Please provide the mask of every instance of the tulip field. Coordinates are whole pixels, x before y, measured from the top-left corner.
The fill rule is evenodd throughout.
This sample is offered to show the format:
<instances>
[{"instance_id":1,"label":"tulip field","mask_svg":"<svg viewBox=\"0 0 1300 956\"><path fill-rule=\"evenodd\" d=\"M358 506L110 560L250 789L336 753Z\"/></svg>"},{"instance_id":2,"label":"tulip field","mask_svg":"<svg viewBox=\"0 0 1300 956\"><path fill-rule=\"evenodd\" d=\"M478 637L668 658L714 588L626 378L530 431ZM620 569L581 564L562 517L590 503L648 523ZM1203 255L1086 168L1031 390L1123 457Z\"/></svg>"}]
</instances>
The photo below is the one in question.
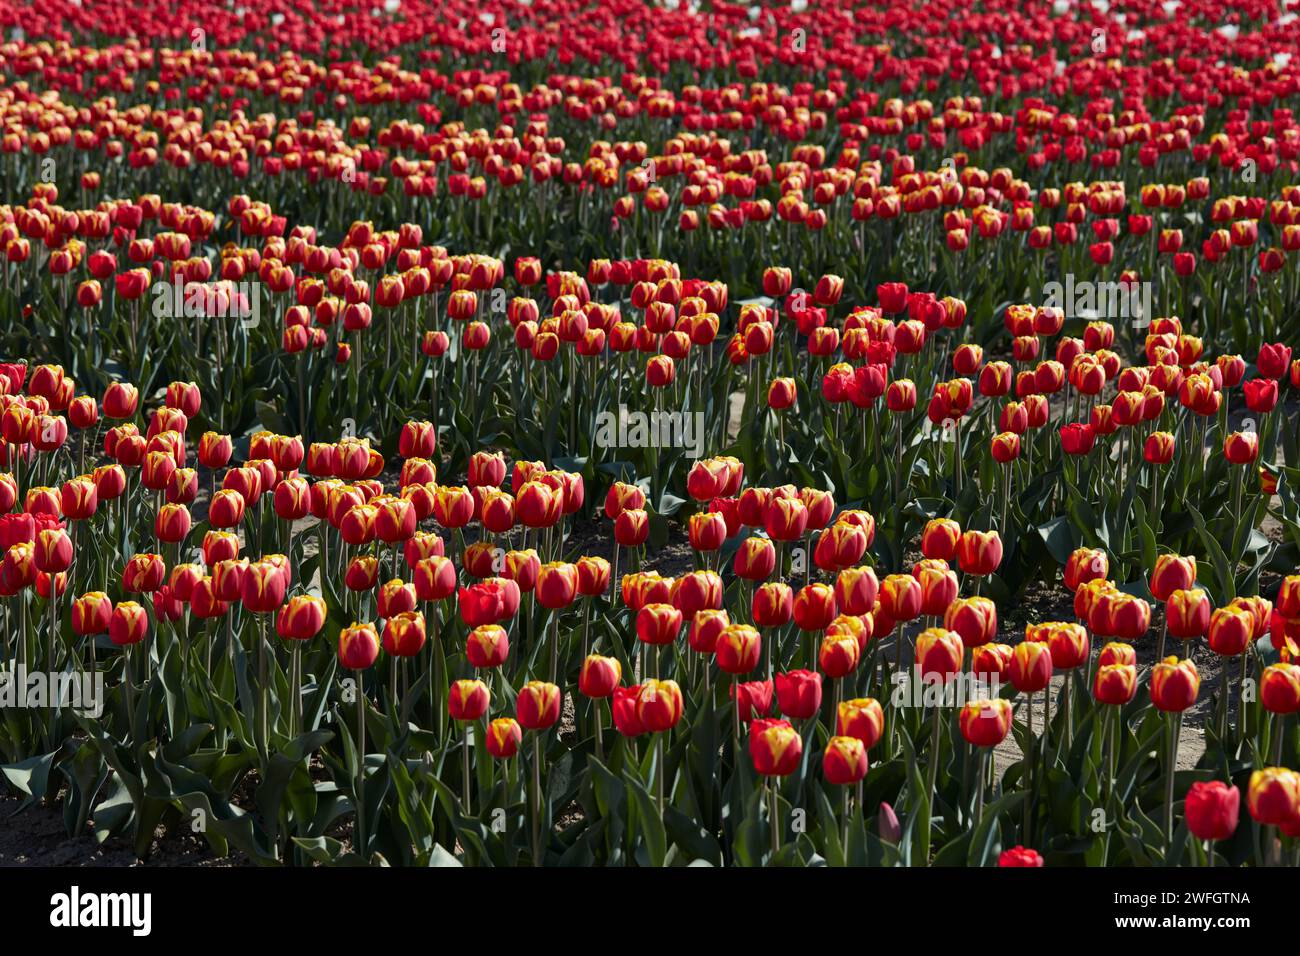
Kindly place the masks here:
<instances>
[{"instance_id":1,"label":"tulip field","mask_svg":"<svg viewBox=\"0 0 1300 956\"><path fill-rule=\"evenodd\" d=\"M51 818L85 856L102 846L151 863L179 846L223 866L1256 867L1300 865L1300 249L1300 0L843 0L737 3L720 0L0 0L0 829Z\"/></svg>"}]
</instances>

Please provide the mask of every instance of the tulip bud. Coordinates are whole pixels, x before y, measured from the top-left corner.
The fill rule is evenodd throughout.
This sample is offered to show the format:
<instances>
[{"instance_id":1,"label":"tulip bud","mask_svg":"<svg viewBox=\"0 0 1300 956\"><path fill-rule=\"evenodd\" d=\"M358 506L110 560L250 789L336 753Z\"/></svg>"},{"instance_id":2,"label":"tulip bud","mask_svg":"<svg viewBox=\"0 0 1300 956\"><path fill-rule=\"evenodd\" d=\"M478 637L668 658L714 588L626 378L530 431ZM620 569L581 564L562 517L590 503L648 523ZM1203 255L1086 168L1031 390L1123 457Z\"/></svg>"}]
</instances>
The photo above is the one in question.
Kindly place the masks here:
<instances>
[{"instance_id":1,"label":"tulip bud","mask_svg":"<svg viewBox=\"0 0 1300 956\"><path fill-rule=\"evenodd\" d=\"M867 749L862 740L849 736L835 736L828 741L823 757L823 772L827 782L833 785L848 785L857 783L864 778L868 770Z\"/></svg>"},{"instance_id":2,"label":"tulip bud","mask_svg":"<svg viewBox=\"0 0 1300 956\"><path fill-rule=\"evenodd\" d=\"M523 728L531 730L545 730L555 724L560 717L561 697L560 689L555 684L534 680L526 683L519 691L516 700L518 722Z\"/></svg>"},{"instance_id":3,"label":"tulip bud","mask_svg":"<svg viewBox=\"0 0 1300 956\"><path fill-rule=\"evenodd\" d=\"M959 566L964 573L979 576L992 574L1001 564L1003 553L1002 543L997 531L982 532L969 530L962 534L957 547L957 555Z\"/></svg>"},{"instance_id":4,"label":"tulip bud","mask_svg":"<svg viewBox=\"0 0 1300 956\"><path fill-rule=\"evenodd\" d=\"M787 717L798 720L808 720L820 711L822 695L821 684L822 676L810 670L797 670L778 674L774 677L774 688L781 711Z\"/></svg>"},{"instance_id":5,"label":"tulip bud","mask_svg":"<svg viewBox=\"0 0 1300 956\"><path fill-rule=\"evenodd\" d=\"M1300 815L1300 773L1282 767L1266 767L1251 774L1248 790L1248 807L1251 817L1260 824L1279 826L1293 826Z\"/></svg>"},{"instance_id":6,"label":"tulip bud","mask_svg":"<svg viewBox=\"0 0 1300 956\"><path fill-rule=\"evenodd\" d=\"M1300 666L1290 663L1277 663L1264 668L1260 678L1259 693L1260 703L1267 712L1279 714L1290 714L1300 710Z\"/></svg>"},{"instance_id":7,"label":"tulip bud","mask_svg":"<svg viewBox=\"0 0 1300 956\"><path fill-rule=\"evenodd\" d=\"M915 660L923 680L935 679L942 681L961 670L964 657L964 648L958 635L952 631L941 628L929 628L917 635L915 645Z\"/></svg>"},{"instance_id":8,"label":"tulip bud","mask_svg":"<svg viewBox=\"0 0 1300 956\"><path fill-rule=\"evenodd\" d=\"M1227 840L1236 832L1239 817L1240 791L1238 787L1217 780L1193 782L1187 793L1184 804L1184 811L1188 829L1196 839L1209 841Z\"/></svg>"},{"instance_id":9,"label":"tulip bud","mask_svg":"<svg viewBox=\"0 0 1300 956\"><path fill-rule=\"evenodd\" d=\"M761 651L761 640L759 632L753 627L741 624L733 624L724 628L718 636L715 648L715 656L719 669L728 674L738 675L752 672L758 663Z\"/></svg>"},{"instance_id":10,"label":"tulip bud","mask_svg":"<svg viewBox=\"0 0 1300 956\"><path fill-rule=\"evenodd\" d=\"M1052 676L1052 661L1049 647L1044 643L1026 640L1015 647L1008 669L1008 675L1014 687L1022 693L1033 694L1046 688Z\"/></svg>"},{"instance_id":11,"label":"tulip bud","mask_svg":"<svg viewBox=\"0 0 1300 956\"><path fill-rule=\"evenodd\" d=\"M621 665L616 658L591 654L583 662L579 678L579 691L589 698L598 699L610 697L621 680Z\"/></svg>"},{"instance_id":12,"label":"tulip bud","mask_svg":"<svg viewBox=\"0 0 1300 956\"><path fill-rule=\"evenodd\" d=\"M448 713L452 719L464 722L476 721L484 717L490 705L490 693L483 681L475 679L461 679L453 682L448 692Z\"/></svg>"},{"instance_id":13,"label":"tulip bud","mask_svg":"<svg viewBox=\"0 0 1300 956\"><path fill-rule=\"evenodd\" d=\"M326 606L322 599L313 595L299 594L292 597L279 608L276 621L276 632L283 638L293 640L307 640L316 636L322 630L326 616Z\"/></svg>"},{"instance_id":14,"label":"tulip bud","mask_svg":"<svg viewBox=\"0 0 1300 956\"><path fill-rule=\"evenodd\" d=\"M1179 661L1177 657L1171 656L1154 665L1150 678L1150 690L1152 702L1159 710L1167 712L1182 712L1194 704L1198 695L1200 679L1194 663L1189 659Z\"/></svg>"},{"instance_id":15,"label":"tulip bud","mask_svg":"<svg viewBox=\"0 0 1300 956\"><path fill-rule=\"evenodd\" d=\"M683 713L684 705L681 691L676 681L650 679L640 686L636 702L636 714L641 725L648 732L656 733L669 730L679 722Z\"/></svg>"},{"instance_id":16,"label":"tulip bud","mask_svg":"<svg viewBox=\"0 0 1300 956\"><path fill-rule=\"evenodd\" d=\"M139 643L144 640L148 627L148 618L145 609L139 604L133 601L122 601L113 608L108 629L110 639L116 646L125 646Z\"/></svg>"},{"instance_id":17,"label":"tulip bud","mask_svg":"<svg viewBox=\"0 0 1300 956\"><path fill-rule=\"evenodd\" d=\"M965 647L974 648L989 643L996 637L998 625L996 606L990 599L979 596L956 600L950 604L944 615L944 628L957 633Z\"/></svg>"},{"instance_id":18,"label":"tulip bud","mask_svg":"<svg viewBox=\"0 0 1300 956\"><path fill-rule=\"evenodd\" d=\"M963 737L970 745L981 747L995 747L1004 740L1011 727L1013 715L1013 709L1010 701L1004 698L994 698L989 700L973 701L964 704L959 714L959 727Z\"/></svg>"},{"instance_id":19,"label":"tulip bud","mask_svg":"<svg viewBox=\"0 0 1300 956\"><path fill-rule=\"evenodd\" d=\"M756 773L765 776L788 776L799 766L802 755L802 739L790 724L785 720L759 719L750 724L749 739L749 749Z\"/></svg>"},{"instance_id":20,"label":"tulip bud","mask_svg":"<svg viewBox=\"0 0 1300 956\"><path fill-rule=\"evenodd\" d=\"M84 594L73 601L71 616L73 632L81 636L102 634L109 630L113 609L112 602L104 592L95 591Z\"/></svg>"}]
</instances>

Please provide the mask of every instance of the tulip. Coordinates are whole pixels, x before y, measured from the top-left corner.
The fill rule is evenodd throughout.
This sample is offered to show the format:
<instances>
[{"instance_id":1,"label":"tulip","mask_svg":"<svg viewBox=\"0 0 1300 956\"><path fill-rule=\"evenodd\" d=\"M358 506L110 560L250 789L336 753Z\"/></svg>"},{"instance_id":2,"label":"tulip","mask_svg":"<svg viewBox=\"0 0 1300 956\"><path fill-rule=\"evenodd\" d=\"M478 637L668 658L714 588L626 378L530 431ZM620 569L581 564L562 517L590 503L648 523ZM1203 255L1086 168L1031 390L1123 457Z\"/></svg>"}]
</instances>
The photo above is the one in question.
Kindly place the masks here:
<instances>
[{"instance_id":1,"label":"tulip","mask_svg":"<svg viewBox=\"0 0 1300 956\"><path fill-rule=\"evenodd\" d=\"M614 533L616 543L620 546L633 548L640 547L648 539L649 531L649 521L647 512L640 509L628 509L623 511L615 518Z\"/></svg>"},{"instance_id":2,"label":"tulip","mask_svg":"<svg viewBox=\"0 0 1300 956\"><path fill-rule=\"evenodd\" d=\"M646 731L637 714L636 705L640 690L640 684L632 687L615 687L611 704L611 714L615 727L622 736L631 738L641 735Z\"/></svg>"},{"instance_id":3,"label":"tulip","mask_svg":"<svg viewBox=\"0 0 1300 956\"><path fill-rule=\"evenodd\" d=\"M1010 701L1004 698L996 698L989 700L966 702L959 713L959 727L964 739L973 746L984 748L997 746L1004 740L1011 727L1013 711ZM983 774L977 771L976 780L983 780Z\"/></svg>"},{"instance_id":4,"label":"tulip","mask_svg":"<svg viewBox=\"0 0 1300 956\"><path fill-rule=\"evenodd\" d=\"M883 733L884 721L883 710L876 700L869 698L858 698L842 702L838 705L836 713L836 734L854 737L862 741L868 750L880 740Z\"/></svg>"},{"instance_id":5,"label":"tulip","mask_svg":"<svg viewBox=\"0 0 1300 956\"><path fill-rule=\"evenodd\" d=\"M724 610L705 609L697 612L691 620L688 632L688 645L698 653L709 654L714 653L719 635L731 623L728 613Z\"/></svg>"},{"instance_id":6,"label":"tulip","mask_svg":"<svg viewBox=\"0 0 1300 956\"><path fill-rule=\"evenodd\" d=\"M683 620L682 612L669 604L647 604L637 612L636 623L637 636L641 642L654 646L670 645L680 633Z\"/></svg>"},{"instance_id":7,"label":"tulip","mask_svg":"<svg viewBox=\"0 0 1300 956\"><path fill-rule=\"evenodd\" d=\"M761 627L782 627L790 621L793 615L794 597L792 589L782 581L764 583L755 590L751 602L751 613L755 624Z\"/></svg>"},{"instance_id":8,"label":"tulip","mask_svg":"<svg viewBox=\"0 0 1300 956\"><path fill-rule=\"evenodd\" d=\"M1121 663L1107 664L1103 663L1099 667L1094 679L1093 690L1094 696L1099 703L1117 707L1127 704L1135 695L1137 683L1136 667L1130 663Z\"/></svg>"},{"instance_id":9,"label":"tulip","mask_svg":"<svg viewBox=\"0 0 1300 956\"><path fill-rule=\"evenodd\" d=\"M518 722L514 718L504 717L495 719L489 723L485 735L486 748L491 756L495 759L508 759L516 755L519 745L522 740L522 730Z\"/></svg>"},{"instance_id":10,"label":"tulip","mask_svg":"<svg viewBox=\"0 0 1300 956\"><path fill-rule=\"evenodd\" d=\"M554 610L566 608L573 602L577 593L578 574L576 566L563 562L548 562L539 568L537 578L536 593L538 601L543 607Z\"/></svg>"},{"instance_id":11,"label":"tulip","mask_svg":"<svg viewBox=\"0 0 1300 956\"><path fill-rule=\"evenodd\" d=\"M1003 552L1001 539L996 531L981 532L970 530L963 533L958 545L957 552L958 563L964 573L979 576L992 574L1001 564Z\"/></svg>"},{"instance_id":12,"label":"tulip","mask_svg":"<svg viewBox=\"0 0 1300 956\"><path fill-rule=\"evenodd\" d=\"M621 680L622 673L619 661L615 658L592 654L584 659L579 678L579 691L588 697L598 699L610 697Z\"/></svg>"},{"instance_id":13,"label":"tulip","mask_svg":"<svg viewBox=\"0 0 1300 956\"><path fill-rule=\"evenodd\" d=\"M1198 694L1200 678L1193 662L1189 659L1181 661L1171 656L1156 664L1152 670L1150 680L1150 691L1153 704L1158 710L1172 714L1169 725L1169 746L1166 765L1165 812L1165 833L1166 845L1173 839L1173 813L1172 809L1174 777L1183 712L1195 703Z\"/></svg>"},{"instance_id":14,"label":"tulip","mask_svg":"<svg viewBox=\"0 0 1300 956\"><path fill-rule=\"evenodd\" d=\"M1108 557L1104 551L1086 548L1080 548L1072 552L1067 562L1064 572L1064 582L1069 591L1076 592L1080 586L1090 581L1104 579L1109 571Z\"/></svg>"},{"instance_id":15,"label":"tulip","mask_svg":"<svg viewBox=\"0 0 1300 956\"><path fill-rule=\"evenodd\" d=\"M1045 643L1034 641L1025 641L1015 647L1008 670L1008 674L1014 687L1022 693L1033 694L1046 688L1052 676L1052 663L1050 649Z\"/></svg>"},{"instance_id":16,"label":"tulip","mask_svg":"<svg viewBox=\"0 0 1300 956\"><path fill-rule=\"evenodd\" d=\"M448 704L449 716L453 719L467 723L479 720L486 714L490 703L490 693L485 683L476 679L461 679L453 682L449 689Z\"/></svg>"},{"instance_id":17,"label":"tulip","mask_svg":"<svg viewBox=\"0 0 1300 956\"><path fill-rule=\"evenodd\" d=\"M505 617L505 595L502 587L496 583L485 582L466 588L460 588L458 594L458 606L461 618L468 627L473 628L486 624L495 624Z\"/></svg>"},{"instance_id":18,"label":"tulip","mask_svg":"<svg viewBox=\"0 0 1300 956\"><path fill-rule=\"evenodd\" d=\"M959 635L952 631L942 628L929 628L917 635L915 643L915 660L923 680L934 680L941 683L961 670L964 656L964 649Z\"/></svg>"},{"instance_id":19,"label":"tulip","mask_svg":"<svg viewBox=\"0 0 1300 956\"><path fill-rule=\"evenodd\" d=\"M1004 851L999 855L998 867L1024 868L1035 868L1044 866L1043 857L1035 850L1021 846L1017 846L1011 849Z\"/></svg>"},{"instance_id":20,"label":"tulip","mask_svg":"<svg viewBox=\"0 0 1300 956\"><path fill-rule=\"evenodd\" d=\"M104 592L92 591L74 599L71 612L71 620L74 633L81 636L102 634L108 631L111 623L113 608L112 602Z\"/></svg>"},{"instance_id":21,"label":"tulip","mask_svg":"<svg viewBox=\"0 0 1300 956\"><path fill-rule=\"evenodd\" d=\"M823 631L837 614L834 589L827 584L814 583L805 586L795 595L792 605L792 614L796 624L800 630L812 632Z\"/></svg>"},{"instance_id":22,"label":"tulip","mask_svg":"<svg viewBox=\"0 0 1300 956\"><path fill-rule=\"evenodd\" d=\"M736 702L735 709L739 716L739 723L748 725L757 719L768 716L773 712L774 690L773 680L734 683L728 697Z\"/></svg>"},{"instance_id":23,"label":"tulip","mask_svg":"<svg viewBox=\"0 0 1300 956\"><path fill-rule=\"evenodd\" d=\"M864 779L868 770L868 761L866 748L860 739L849 736L834 736L828 741L823 757L823 773L828 783L843 786L857 783ZM847 803L847 790L845 796Z\"/></svg>"},{"instance_id":24,"label":"tulip","mask_svg":"<svg viewBox=\"0 0 1300 956\"><path fill-rule=\"evenodd\" d=\"M835 603L843 614L858 615L869 613L876 603L879 591L879 585L874 570L869 567L858 567L841 570L836 578L835 591Z\"/></svg>"},{"instance_id":25,"label":"tulip","mask_svg":"<svg viewBox=\"0 0 1300 956\"><path fill-rule=\"evenodd\" d=\"M755 771L761 775L772 777L790 775L798 767L802 754L802 740L793 727L785 720L767 719L757 719L750 725L749 748Z\"/></svg>"},{"instance_id":26,"label":"tulip","mask_svg":"<svg viewBox=\"0 0 1300 956\"><path fill-rule=\"evenodd\" d=\"M290 640L301 641L315 637L322 630L326 616L325 602L319 597L303 594L291 596L279 609L276 620L276 630L280 637Z\"/></svg>"},{"instance_id":27,"label":"tulip","mask_svg":"<svg viewBox=\"0 0 1300 956\"><path fill-rule=\"evenodd\" d=\"M977 596L965 599L956 599L944 612L944 627L958 634L966 648L975 648L988 643L996 637L998 627L996 605L987 598Z\"/></svg>"},{"instance_id":28,"label":"tulip","mask_svg":"<svg viewBox=\"0 0 1300 956\"><path fill-rule=\"evenodd\" d=\"M822 640L819 650L818 661L820 669L830 678L837 679L845 676L855 670L859 662L861 650L857 637L850 634L832 635L828 633Z\"/></svg>"},{"instance_id":29,"label":"tulip","mask_svg":"<svg viewBox=\"0 0 1300 956\"><path fill-rule=\"evenodd\" d=\"M957 598L959 587L956 573L949 569L946 563L935 559L926 559L913 568L913 575L921 586L922 594L921 614L941 618Z\"/></svg>"},{"instance_id":30,"label":"tulip","mask_svg":"<svg viewBox=\"0 0 1300 956\"><path fill-rule=\"evenodd\" d=\"M62 528L45 528L36 532L33 551L33 561L37 570L46 574L56 574L66 571L71 565L73 558L73 547L71 539Z\"/></svg>"},{"instance_id":31,"label":"tulip","mask_svg":"<svg viewBox=\"0 0 1300 956\"><path fill-rule=\"evenodd\" d=\"M697 551L706 552L716 551L721 547L727 536L726 522L722 514L715 512L704 512L691 515L689 521L689 541L692 548Z\"/></svg>"},{"instance_id":32,"label":"tulip","mask_svg":"<svg viewBox=\"0 0 1300 956\"><path fill-rule=\"evenodd\" d=\"M166 569L163 558L156 554L136 554L129 559L123 570L122 579L123 590L130 593L150 593L157 590L162 584Z\"/></svg>"},{"instance_id":33,"label":"tulip","mask_svg":"<svg viewBox=\"0 0 1300 956\"><path fill-rule=\"evenodd\" d=\"M773 681L775 693L782 713L788 718L796 720L809 720L819 712L821 704L821 676L815 672L807 670L796 670L788 672L776 674Z\"/></svg>"},{"instance_id":34,"label":"tulip","mask_svg":"<svg viewBox=\"0 0 1300 956\"><path fill-rule=\"evenodd\" d=\"M806 505L798 498L776 498L769 504L765 518L765 527L769 537L775 541L789 542L798 540L802 537L808 524L809 515Z\"/></svg>"},{"instance_id":35,"label":"tulip","mask_svg":"<svg viewBox=\"0 0 1300 956\"><path fill-rule=\"evenodd\" d=\"M1300 773L1286 768L1271 766L1253 772L1248 785L1247 802L1251 817L1259 823L1272 826L1292 826L1300 815Z\"/></svg>"},{"instance_id":36,"label":"tulip","mask_svg":"<svg viewBox=\"0 0 1300 956\"><path fill-rule=\"evenodd\" d=\"M1208 594L1204 591L1198 588L1175 590L1169 597L1166 604L1166 625L1170 634L1176 638L1185 640L1204 636L1208 630L1212 609Z\"/></svg>"},{"instance_id":37,"label":"tulip","mask_svg":"<svg viewBox=\"0 0 1300 956\"><path fill-rule=\"evenodd\" d=\"M912 620L919 616L921 612L922 595L920 585L912 575L892 574L879 583L879 605L891 621L904 622Z\"/></svg>"},{"instance_id":38,"label":"tulip","mask_svg":"<svg viewBox=\"0 0 1300 956\"><path fill-rule=\"evenodd\" d=\"M954 560L957 555L957 550L961 537L960 525L955 520L944 518L937 518L929 520L923 530L921 537L921 549L924 557L949 561Z\"/></svg>"},{"instance_id":39,"label":"tulip","mask_svg":"<svg viewBox=\"0 0 1300 956\"><path fill-rule=\"evenodd\" d=\"M776 554L772 541L763 537L751 536L742 540L735 556L733 567L735 574L741 579L751 581L763 581L771 575L775 567Z\"/></svg>"},{"instance_id":40,"label":"tulip","mask_svg":"<svg viewBox=\"0 0 1300 956\"><path fill-rule=\"evenodd\" d=\"M516 700L518 721L527 730L546 730L559 720L561 703L561 691L555 684L533 680L526 683L520 690Z\"/></svg>"},{"instance_id":41,"label":"tulip","mask_svg":"<svg viewBox=\"0 0 1300 956\"><path fill-rule=\"evenodd\" d=\"M413 611L403 611L386 618L382 639L383 650L390 656L402 658L416 656L425 644L426 638L425 621L423 615Z\"/></svg>"},{"instance_id":42,"label":"tulip","mask_svg":"<svg viewBox=\"0 0 1300 956\"><path fill-rule=\"evenodd\" d=\"M597 596L604 595L608 588L611 574L610 563L603 558L595 556L584 556L579 558L576 564L578 578L577 587L577 593L586 596Z\"/></svg>"},{"instance_id":43,"label":"tulip","mask_svg":"<svg viewBox=\"0 0 1300 956\"><path fill-rule=\"evenodd\" d=\"M1277 663L1264 668L1260 678L1259 691L1260 703L1267 712L1284 715L1300 711L1300 666L1290 663ZM1282 742L1280 720L1275 744L1279 754Z\"/></svg>"},{"instance_id":44,"label":"tulip","mask_svg":"<svg viewBox=\"0 0 1300 956\"><path fill-rule=\"evenodd\" d=\"M144 640L148 627L148 619L145 609L138 603L131 601L123 601L113 607L108 628L110 640L117 646L131 646Z\"/></svg>"},{"instance_id":45,"label":"tulip","mask_svg":"<svg viewBox=\"0 0 1300 956\"><path fill-rule=\"evenodd\" d=\"M1230 839L1236 831L1239 817L1240 791L1237 787L1217 781L1195 781L1189 789L1184 802L1184 812L1189 832L1196 838L1207 842Z\"/></svg>"},{"instance_id":46,"label":"tulip","mask_svg":"<svg viewBox=\"0 0 1300 956\"><path fill-rule=\"evenodd\" d=\"M642 685L636 703L637 717L645 730L652 733L661 733L674 727L680 721L683 711L683 698L679 686L672 680L662 680L649 679ZM662 806L662 773L658 777L660 789L660 802Z\"/></svg>"},{"instance_id":47,"label":"tulip","mask_svg":"<svg viewBox=\"0 0 1300 956\"><path fill-rule=\"evenodd\" d=\"M1194 704L1199 690L1200 679L1194 663L1189 659L1180 661L1175 657L1168 657L1154 666L1151 675L1151 696L1153 704L1161 711L1181 713Z\"/></svg>"},{"instance_id":48,"label":"tulip","mask_svg":"<svg viewBox=\"0 0 1300 956\"><path fill-rule=\"evenodd\" d=\"M441 601L456 592L456 572L454 566L450 560L439 554L423 558L416 563L413 575L413 583L417 598L422 601Z\"/></svg>"},{"instance_id":49,"label":"tulip","mask_svg":"<svg viewBox=\"0 0 1300 956\"><path fill-rule=\"evenodd\" d=\"M1254 461L1258 454L1258 434L1252 431L1245 432L1235 432L1228 435L1224 443L1224 454L1229 463L1239 465L1248 464Z\"/></svg>"}]
</instances>

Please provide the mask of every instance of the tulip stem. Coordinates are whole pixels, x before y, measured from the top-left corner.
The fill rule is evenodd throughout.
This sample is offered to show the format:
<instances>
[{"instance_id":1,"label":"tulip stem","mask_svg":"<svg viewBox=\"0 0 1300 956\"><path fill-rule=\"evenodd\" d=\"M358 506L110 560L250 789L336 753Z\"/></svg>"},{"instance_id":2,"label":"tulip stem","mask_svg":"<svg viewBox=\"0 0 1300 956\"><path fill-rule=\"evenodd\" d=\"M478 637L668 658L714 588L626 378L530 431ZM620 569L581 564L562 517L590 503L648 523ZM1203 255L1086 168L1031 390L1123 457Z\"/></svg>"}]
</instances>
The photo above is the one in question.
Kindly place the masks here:
<instances>
[{"instance_id":1,"label":"tulip stem","mask_svg":"<svg viewBox=\"0 0 1300 956\"><path fill-rule=\"evenodd\" d=\"M663 742L663 733L656 733L655 738L655 777L656 797L659 814L662 819L665 806L665 776Z\"/></svg>"},{"instance_id":2,"label":"tulip stem","mask_svg":"<svg viewBox=\"0 0 1300 956\"><path fill-rule=\"evenodd\" d=\"M931 741L930 742L931 748L927 790L932 816L935 801L938 766L940 758L940 736L942 712L942 706L936 705L933 709Z\"/></svg>"},{"instance_id":3,"label":"tulip stem","mask_svg":"<svg viewBox=\"0 0 1300 956\"><path fill-rule=\"evenodd\" d=\"M739 676L734 674L732 687L733 709L733 773L739 764L740 756L740 730L741 724L740 711Z\"/></svg>"},{"instance_id":4,"label":"tulip stem","mask_svg":"<svg viewBox=\"0 0 1300 956\"><path fill-rule=\"evenodd\" d=\"M541 764L543 755L541 737L541 732L536 732L534 739L533 780L532 795L533 800L532 829L533 863L538 867L542 866L541 847L541 815L542 811L541 774Z\"/></svg>"},{"instance_id":5,"label":"tulip stem","mask_svg":"<svg viewBox=\"0 0 1300 956\"><path fill-rule=\"evenodd\" d=\"M259 701L260 705L259 724L260 741L264 757L269 753L270 742L269 737L269 689L268 684L265 630L266 624L266 614L258 614L258 662L259 684Z\"/></svg>"},{"instance_id":6,"label":"tulip stem","mask_svg":"<svg viewBox=\"0 0 1300 956\"><path fill-rule=\"evenodd\" d=\"M290 726L289 739L295 739L302 724L301 675L301 651L300 642L296 640L292 642L291 653L291 691Z\"/></svg>"},{"instance_id":7,"label":"tulip stem","mask_svg":"<svg viewBox=\"0 0 1300 956\"><path fill-rule=\"evenodd\" d=\"M1066 672L1063 681L1061 706L1064 710L1063 739L1063 745L1062 749L1068 757L1069 750L1071 745L1072 727L1071 688L1074 677L1074 670Z\"/></svg>"},{"instance_id":8,"label":"tulip stem","mask_svg":"<svg viewBox=\"0 0 1300 956\"><path fill-rule=\"evenodd\" d=\"M49 616L49 645L47 649L47 680L54 681L57 628L57 583L51 574L50 589L50 596L48 600ZM53 748L57 731L57 693L52 692L49 696L48 719L48 745Z\"/></svg>"},{"instance_id":9,"label":"tulip stem","mask_svg":"<svg viewBox=\"0 0 1300 956\"><path fill-rule=\"evenodd\" d=\"M462 772L463 810L466 816L471 816L471 790L470 777L471 769L469 727L470 722L467 720L462 722L462 751L463 763Z\"/></svg>"},{"instance_id":10,"label":"tulip stem","mask_svg":"<svg viewBox=\"0 0 1300 956\"><path fill-rule=\"evenodd\" d=\"M841 803L841 846L847 857L848 833L850 810L849 786L841 787L842 800Z\"/></svg>"},{"instance_id":11,"label":"tulip stem","mask_svg":"<svg viewBox=\"0 0 1300 956\"><path fill-rule=\"evenodd\" d=\"M1115 777L1120 739L1120 729L1122 718L1119 706L1113 706L1112 710L1107 745L1107 797L1113 796L1115 787Z\"/></svg>"},{"instance_id":12,"label":"tulip stem","mask_svg":"<svg viewBox=\"0 0 1300 956\"><path fill-rule=\"evenodd\" d=\"M771 837L772 859L773 863L780 849L780 830L778 818L779 810L778 778L774 776L769 779L769 820Z\"/></svg>"},{"instance_id":13,"label":"tulip stem","mask_svg":"<svg viewBox=\"0 0 1300 956\"><path fill-rule=\"evenodd\" d=\"M987 747L977 747L976 778L976 791L975 810L973 820L977 828L982 821L984 805L985 773L985 763L987 755Z\"/></svg>"},{"instance_id":14,"label":"tulip stem","mask_svg":"<svg viewBox=\"0 0 1300 956\"><path fill-rule=\"evenodd\" d=\"M357 773L355 789L356 809L356 837L355 842L358 853L365 859L368 841L366 833L364 785L366 745L366 708L361 675L358 671L356 680L357 708Z\"/></svg>"},{"instance_id":15,"label":"tulip stem","mask_svg":"<svg viewBox=\"0 0 1300 956\"><path fill-rule=\"evenodd\" d=\"M391 715L394 722L395 730L399 728L398 676L398 660L394 657L390 657L388 662L389 666L389 686Z\"/></svg>"},{"instance_id":16,"label":"tulip stem","mask_svg":"<svg viewBox=\"0 0 1300 956\"><path fill-rule=\"evenodd\" d=\"M131 677L131 645L125 645L123 652L123 686L126 709L128 731L131 733L130 738L132 742L136 742L134 732L134 702L133 685Z\"/></svg>"},{"instance_id":17,"label":"tulip stem","mask_svg":"<svg viewBox=\"0 0 1300 956\"><path fill-rule=\"evenodd\" d=\"M1182 711L1170 716L1168 761L1166 778L1164 815L1166 850L1171 846L1174 831L1173 812L1173 801L1174 781L1182 719Z\"/></svg>"},{"instance_id":18,"label":"tulip stem","mask_svg":"<svg viewBox=\"0 0 1300 956\"><path fill-rule=\"evenodd\" d=\"M1246 674L1248 667L1248 649L1243 649L1240 658L1241 662L1238 679L1237 704L1238 708L1236 734L1236 739L1239 743L1245 734L1246 712L1245 685Z\"/></svg>"}]
</instances>

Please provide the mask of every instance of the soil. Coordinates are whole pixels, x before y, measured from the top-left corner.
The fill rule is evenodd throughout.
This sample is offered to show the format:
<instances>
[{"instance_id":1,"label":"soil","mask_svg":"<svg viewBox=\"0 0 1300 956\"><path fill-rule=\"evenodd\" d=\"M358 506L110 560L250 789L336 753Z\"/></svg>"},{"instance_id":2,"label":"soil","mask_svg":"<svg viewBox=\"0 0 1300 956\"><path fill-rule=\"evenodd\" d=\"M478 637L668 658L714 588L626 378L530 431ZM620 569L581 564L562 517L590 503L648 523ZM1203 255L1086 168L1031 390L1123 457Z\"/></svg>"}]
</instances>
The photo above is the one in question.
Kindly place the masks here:
<instances>
[{"instance_id":1,"label":"soil","mask_svg":"<svg viewBox=\"0 0 1300 956\"><path fill-rule=\"evenodd\" d=\"M138 860L130 842L121 838L112 838L98 845L88 829L84 835L69 836L65 827L61 807L38 804L17 812L21 801L5 793L0 793L0 867L36 866L88 867L176 866L229 867L247 865L248 861L236 852L225 858L214 857L204 841L194 836L166 833L160 828L145 860Z\"/></svg>"}]
</instances>

